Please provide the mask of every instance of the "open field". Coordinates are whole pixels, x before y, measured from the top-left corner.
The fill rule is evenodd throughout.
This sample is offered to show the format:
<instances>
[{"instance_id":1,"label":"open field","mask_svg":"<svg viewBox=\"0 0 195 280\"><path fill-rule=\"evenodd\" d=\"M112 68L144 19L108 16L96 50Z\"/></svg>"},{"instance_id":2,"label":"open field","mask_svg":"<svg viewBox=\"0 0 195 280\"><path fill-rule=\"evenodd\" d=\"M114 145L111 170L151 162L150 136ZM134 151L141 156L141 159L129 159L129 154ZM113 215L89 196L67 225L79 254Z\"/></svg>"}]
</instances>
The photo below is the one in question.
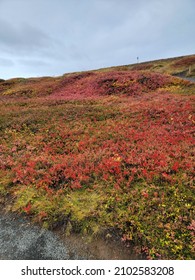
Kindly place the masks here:
<instances>
[{"instance_id":1,"label":"open field","mask_svg":"<svg viewBox=\"0 0 195 280\"><path fill-rule=\"evenodd\" d=\"M67 235L76 232L92 236L107 235L112 239L112 230L120 235L124 246L133 245L137 253L144 253L148 259L193 259L195 251L195 202L193 178L194 174L194 100L195 84L170 75L181 73L186 76L194 77L194 68L195 56L185 57L127 66L116 67L94 71L69 74L59 77L32 78L28 79L18 78L0 82L0 202L7 211L24 213L43 226L52 228L66 225Z\"/></svg>"}]
</instances>

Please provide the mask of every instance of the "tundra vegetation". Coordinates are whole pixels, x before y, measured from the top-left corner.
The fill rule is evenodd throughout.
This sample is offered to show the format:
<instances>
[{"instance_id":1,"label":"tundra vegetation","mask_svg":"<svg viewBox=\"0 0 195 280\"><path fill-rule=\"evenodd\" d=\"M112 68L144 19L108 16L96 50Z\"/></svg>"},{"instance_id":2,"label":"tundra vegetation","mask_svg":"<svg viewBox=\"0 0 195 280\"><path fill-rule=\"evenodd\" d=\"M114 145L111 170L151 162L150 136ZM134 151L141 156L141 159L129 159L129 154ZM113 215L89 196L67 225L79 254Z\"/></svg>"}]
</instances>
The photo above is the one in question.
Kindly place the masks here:
<instances>
[{"instance_id":1,"label":"tundra vegetation","mask_svg":"<svg viewBox=\"0 0 195 280\"><path fill-rule=\"evenodd\" d=\"M108 68L95 71L67 74L60 77L20 78L0 81L0 203L5 210L27 215L34 221L45 227L53 228L62 224L67 225L67 234L75 232L92 236L104 235L108 230L117 232L125 246L131 244L137 253L144 253L147 259L193 259L195 251L195 218L194 207L195 203L193 179L194 171L194 124L193 109L195 84L191 82L169 75L182 72L186 75L194 76L193 67L189 74L188 69L195 61L195 56L191 56L133 65Z\"/></svg>"}]
</instances>

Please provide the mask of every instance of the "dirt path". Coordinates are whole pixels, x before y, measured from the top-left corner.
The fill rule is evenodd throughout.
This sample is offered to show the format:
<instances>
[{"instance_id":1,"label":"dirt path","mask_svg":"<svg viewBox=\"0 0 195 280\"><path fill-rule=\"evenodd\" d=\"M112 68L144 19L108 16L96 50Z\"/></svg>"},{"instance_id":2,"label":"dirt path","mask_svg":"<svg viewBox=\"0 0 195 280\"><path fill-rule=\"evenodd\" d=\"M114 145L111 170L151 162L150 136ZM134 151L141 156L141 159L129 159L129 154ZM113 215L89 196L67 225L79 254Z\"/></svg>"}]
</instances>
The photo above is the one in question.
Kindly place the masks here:
<instances>
[{"instance_id":1,"label":"dirt path","mask_svg":"<svg viewBox=\"0 0 195 280\"><path fill-rule=\"evenodd\" d=\"M186 77L182 79L186 79L187 80L195 83L195 77Z\"/></svg>"},{"instance_id":2,"label":"dirt path","mask_svg":"<svg viewBox=\"0 0 195 280\"><path fill-rule=\"evenodd\" d=\"M176 74L174 75L173 76L189 81L195 83L195 77L186 77L185 74Z\"/></svg>"}]
</instances>

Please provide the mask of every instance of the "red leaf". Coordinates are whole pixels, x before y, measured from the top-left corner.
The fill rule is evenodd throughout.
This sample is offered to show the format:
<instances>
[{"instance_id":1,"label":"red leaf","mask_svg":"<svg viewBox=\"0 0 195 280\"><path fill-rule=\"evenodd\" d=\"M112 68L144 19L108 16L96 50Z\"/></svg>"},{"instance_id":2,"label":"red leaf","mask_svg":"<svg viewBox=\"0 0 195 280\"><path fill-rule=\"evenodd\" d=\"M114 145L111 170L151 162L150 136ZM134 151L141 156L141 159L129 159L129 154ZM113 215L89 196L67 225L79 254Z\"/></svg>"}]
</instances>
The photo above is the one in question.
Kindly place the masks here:
<instances>
[{"instance_id":1,"label":"red leaf","mask_svg":"<svg viewBox=\"0 0 195 280\"><path fill-rule=\"evenodd\" d=\"M179 163L177 162L175 162L172 167L172 170L177 172L179 167Z\"/></svg>"},{"instance_id":2,"label":"red leaf","mask_svg":"<svg viewBox=\"0 0 195 280\"><path fill-rule=\"evenodd\" d=\"M31 210L31 204L30 203L25 207L23 208L24 212L27 212L25 213L29 214Z\"/></svg>"}]
</instances>

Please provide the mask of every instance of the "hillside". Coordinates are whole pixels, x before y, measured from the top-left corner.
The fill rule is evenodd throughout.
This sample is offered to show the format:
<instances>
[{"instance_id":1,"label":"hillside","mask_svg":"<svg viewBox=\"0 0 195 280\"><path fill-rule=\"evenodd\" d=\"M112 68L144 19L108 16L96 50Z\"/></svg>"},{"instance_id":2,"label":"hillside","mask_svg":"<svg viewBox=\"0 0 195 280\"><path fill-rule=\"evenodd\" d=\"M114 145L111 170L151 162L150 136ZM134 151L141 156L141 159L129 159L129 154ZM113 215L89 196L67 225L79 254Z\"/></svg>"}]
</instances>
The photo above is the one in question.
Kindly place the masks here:
<instances>
[{"instance_id":1,"label":"hillside","mask_svg":"<svg viewBox=\"0 0 195 280\"><path fill-rule=\"evenodd\" d=\"M84 72L66 74L59 77L25 78L16 78L8 80L0 80L0 203L5 210L28 215L33 221L50 228L65 227L67 236L73 232L89 235L95 238L100 235L112 238L117 232L124 246L134 245L136 253L142 254L149 259L193 259L195 247L194 239L195 233L194 207L195 203L193 178L194 174L194 101L195 83L173 76L194 77L195 56L190 56Z\"/></svg>"},{"instance_id":2,"label":"hillside","mask_svg":"<svg viewBox=\"0 0 195 280\"><path fill-rule=\"evenodd\" d=\"M187 77L195 77L195 55L192 55L188 56L184 56L166 59L162 59L148 62L142 62L142 63L123 66L115 67L110 68L113 69L118 69L116 68L123 70L127 69L130 70L147 70L165 74L168 74L182 77L186 78Z\"/></svg>"},{"instance_id":3,"label":"hillside","mask_svg":"<svg viewBox=\"0 0 195 280\"><path fill-rule=\"evenodd\" d=\"M86 72L72 73L57 77L52 77L30 78L27 79L23 78L15 78L7 80L0 79L0 95L9 95L30 97L37 96L43 96L48 95L60 88L65 84L68 83L69 79L78 75L79 79ZM102 73L112 71L139 71L152 72L164 74L168 74L185 78L195 78L195 55L173 58L159 60L148 62L141 63L137 64L128 65L113 67L90 71L90 73Z\"/></svg>"}]
</instances>

